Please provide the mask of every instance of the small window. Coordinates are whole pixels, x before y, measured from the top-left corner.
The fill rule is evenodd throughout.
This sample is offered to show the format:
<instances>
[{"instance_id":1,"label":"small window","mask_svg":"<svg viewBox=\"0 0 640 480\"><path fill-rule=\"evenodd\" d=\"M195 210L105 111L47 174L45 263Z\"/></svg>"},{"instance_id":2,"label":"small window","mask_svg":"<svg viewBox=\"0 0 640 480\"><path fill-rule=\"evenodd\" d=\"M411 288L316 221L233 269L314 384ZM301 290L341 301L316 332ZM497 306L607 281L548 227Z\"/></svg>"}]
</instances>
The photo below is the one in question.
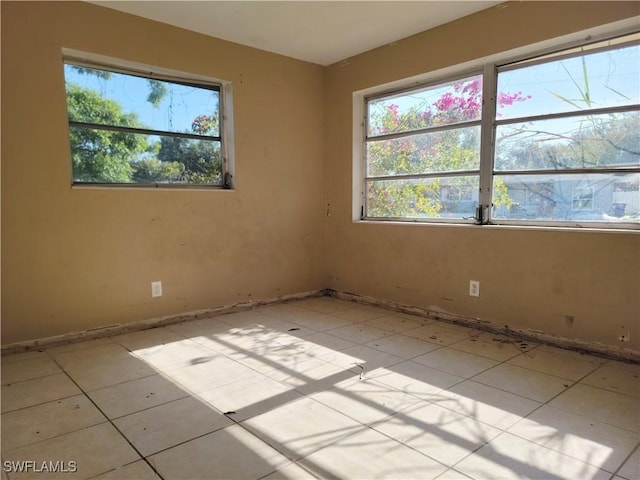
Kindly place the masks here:
<instances>
[{"instance_id":1,"label":"small window","mask_svg":"<svg viewBox=\"0 0 640 480\"><path fill-rule=\"evenodd\" d=\"M71 152L72 185L178 186L200 186L231 188L231 177L225 155L223 101L222 84L192 81L187 78L170 78L160 75L85 63L67 59L64 68Z\"/></svg>"}]
</instances>

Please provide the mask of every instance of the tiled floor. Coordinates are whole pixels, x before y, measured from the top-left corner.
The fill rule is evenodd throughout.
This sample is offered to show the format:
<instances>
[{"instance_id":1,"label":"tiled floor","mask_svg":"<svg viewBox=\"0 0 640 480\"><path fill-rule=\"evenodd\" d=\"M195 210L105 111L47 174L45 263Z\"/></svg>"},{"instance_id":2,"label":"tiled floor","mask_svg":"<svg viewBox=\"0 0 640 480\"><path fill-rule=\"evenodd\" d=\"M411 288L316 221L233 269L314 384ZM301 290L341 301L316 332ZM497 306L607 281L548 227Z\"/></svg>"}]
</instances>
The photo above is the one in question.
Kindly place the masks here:
<instances>
[{"instance_id":1,"label":"tiled floor","mask_svg":"<svg viewBox=\"0 0 640 480\"><path fill-rule=\"evenodd\" d=\"M603 359L329 298L321 297L124 335L9 356L2 358L2 479L43 478L158 479L287 479L310 478L373 479L481 479L504 478L636 480L640 478L640 366Z\"/></svg>"}]
</instances>

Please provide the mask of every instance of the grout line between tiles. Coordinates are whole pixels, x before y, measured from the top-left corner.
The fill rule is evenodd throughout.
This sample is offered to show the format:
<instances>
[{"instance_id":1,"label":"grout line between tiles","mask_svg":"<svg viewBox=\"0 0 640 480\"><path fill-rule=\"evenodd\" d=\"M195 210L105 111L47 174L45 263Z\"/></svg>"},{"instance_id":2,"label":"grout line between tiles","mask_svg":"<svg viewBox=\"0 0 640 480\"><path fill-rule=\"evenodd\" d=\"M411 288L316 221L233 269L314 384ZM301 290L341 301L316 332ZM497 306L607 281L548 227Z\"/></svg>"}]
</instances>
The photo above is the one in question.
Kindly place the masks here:
<instances>
[{"instance_id":1,"label":"grout line between tiles","mask_svg":"<svg viewBox=\"0 0 640 480\"><path fill-rule=\"evenodd\" d=\"M617 468L612 474L610 478L610 480L614 478L622 468L625 464L634 455L636 451L640 450L640 443L638 443L634 449L629 453ZM627 478L625 477L621 477L620 475L620 478Z\"/></svg>"},{"instance_id":2,"label":"grout line between tiles","mask_svg":"<svg viewBox=\"0 0 640 480\"><path fill-rule=\"evenodd\" d=\"M258 478L257 480L262 480L268 477L274 473L279 471L292 465L294 465L303 470L311 477L308 478L317 479L319 478L311 472L303 465L300 464L296 461L290 461L292 462L284 466L274 470Z\"/></svg>"},{"instance_id":3,"label":"grout line between tiles","mask_svg":"<svg viewBox=\"0 0 640 480\"><path fill-rule=\"evenodd\" d=\"M20 449L33 446L47 442L66 435L79 432L102 425L109 423L105 416L105 420L91 425L85 426L80 428L55 435L47 438L39 439L36 441L15 447L5 451L2 455L9 454Z\"/></svg>"},{"instance_id":4,"label":"grout line between tiles","mask_svg":"<svg viewBox=\"0 0 640 480\"><path fill-rule=\"evenodd\" d=\"M363 424L364 428L351 433L339 439L338 441L346 440L351 437L361 433L366 430L370 430L377 434L381 435L398 444L423 456L428 458L433 461L445 467L445 471L451 468L440 461L419 450L412 446L392 437L385 433L374 429L373 427L374 425L396 415L394 414L378 421L372 423L368 425L364 425ZM301 460L314 453L315 451L300 458ZM333 445L338 442L333 442L332 444L321 447L326 448L329 446Z\"/></svg>"},{"instance_id":5,"label":"grout line between tiles","mask_svg":"<svg viewBox=\"0 0 640 480\"><path fill-rule=\"evenodd\" d=\"M623 396L631 399L638 402L638 398L627 394L623 392L616 391L606 388L585 383L581 383L584 379L592 374L604 366L603 364L596 369L584 375L579 379L574 382L566 391L574 387L579 384L592 388ZM550 401L565 392L561 392L548 401ZM564 410L566 410L559 407L555 407ZM601 423L607 423L606 421ZM621 427L617 427L620 428L625 428Z\"/></svg>"},{"instance_id":6,"label":"grout line between tiles","mask_svg":"<svg viewBox=\"0 0 640 480\"><path fill-rule=\"evenodd\" d=\"M528 369L525 367L521 367L533 372L540 373L562 379L572 383L565 390L561 391L544 402L541 402L495 386L485 384L473 379L477 376L490 369L496 368L509 362L520 355L524 355L538 348L540 344L532 348L515 355L507 359L501 361L488 357L482 357L485 358L490 358L491 360L498 361L499 363L480 372L479 372L463 381L472 380L489 387L504 391L513 395L540 403L536 408L522 417L512 425L504 429L491 425L492 427L497 428L504 433L508 433L524 440L554 451L558 451L530 440L508 431L512 427L524 419L527 418L543 407L581 382L596 371L608 363L608 362L598 366L592 370L584 374L583 376L576 380L572 380L557 376L544 372L540 372L536 370ZM489 440L461 459L449 468L452 468L474 453L482 447L490 442L492 440ZM618 468L611 478L613 478L617 472L624 464L633 453L635 449L629 455L618 467ZM578 458L562 452L558 452L568 456L588 465L590 465ZM454 348L454 344L467 340L464 339L449 345L441 347L444 348ZM458 383L450 386L442 390L449 390L462 382L458 382ZM607 391L612 392L611 390L594 386L591 387L596 388ZM597 468L606 472L607 471L595 465L591 465ZM601 422L614 426L618 427L607 422ZM437 369L446 373L451 373L443 370ZM449 410L446 406L441 406L442 408L446 408ZM580 415L586 418L590 418L584 415ZM558 407L555 407L563 410L565 410ZM623 394L619 392L613 392L618 393Z\"/></svg>"},{"instance_id":7,"label":"grout line between tiles","mask_svg":"<svg viewBox=\"0 0 640 480\"><path fill-rule=\"evenodd\" d=\"M0 385L2 387L6 387L15 385L23 383L30 381L37 380L43 378L50 377L56 375L62 374L63 370L60 371L43 375L35 377L8 383Z\"/></svg>"},{"instance_id":8,"label":"grout line between tiles","mask_svg":"<svg viewBox=\"0 0 640 480\"><path fill-rule=\"evenodd\" d=\"M107 421L125 440L142 460L146 462L147 464L161 480L165 480L164 478L148 460L141 453L129 439L114 423L102 410L93 400L87 393L67 372L57 361L57 360L50 355L53 361L60 367L70 380L74 383L101 414L105 417Z\"/></svg>"},{"instance_id":9,"label":"grout line between tiles","mask_svg":"<svg viewBox=\"0 0 640 480\"><path fill-rule=\"evenodd\" d=\"M62 368L58 362L53 358L52 358L55 363L61 368L63 373L79 388L83 395L87 397L90 402L96 407L107 420L107 422L101 422L104 423L110 423L116 430L129 444L134 450L149 466L161 479L163 479L162 475L158 472L147 458L141 454L141 453L129 439L114 423L102 410L93 400L89 397L88 392L81 388L79 384L72 378L70 376L66 370ZM295 459L293 458L284 451L269 443L262 439L252 431L245 427L242 423L237 421L230 416L224 415L228 418L233 422L233 424L237 425L247 432L249 434L257 438L268 445L273 449L291 461L295 463ZM189 439L153 453L149 456L155 455L169 449L174 448L185 443L192 441L210 434L214 432L222 429L227 427L222 427L206 433ZM256 373L265 377L267 376L250 367L246 367L256 371ZM190 396L197 398L197 394L190 392L189 393ZM119 344L125 349L130 352L132 352L130 349L123 345ZM336 442L332 442L331 444L326 445L320 448L324 448ZM214 406L209 405L210 408L217 410ZM227 354L222 354L226 357L229 358ZM182 335L178 334L184 338L188 338ZM341 438L335 441L338 442ZM131 381L139 380L135 379ZM128 383L126 382L120 382L123 383ZM120 384L115 384L114 386Z\"/></svg>"},{"instance_id":10,"label":"grout line between tiles","mask_svg":"<svg viewBox=\"0 0 640 480\"><path fill-rule=\"evenodd\" d=\"M498 389L506 392L535 402L540 404L538 406L511 425L503 429L493 425L490 426L499 429L502 433L497 436L499 436L505 433L512 435L527 441L556 452L558 451L525 438L521 436L509 431L514 426L523 420L530 417L533 414L542 408L554 399L563 394L571 388L576 385L593 372L589 372L579 379L574 382L574 384L550 398L545 402L539 402L535 400L491 385L481 384L489 387ZM486 442L448 468L453 468L484 446L489 444L493 439ZM590 465L582 460L562 452L558 452L559 453L575 459L586 465ZM517 355L499 363L499 364L490 368L495 368L506 363L519 355ZM539 345L532 349L527 351L535 350ZM624 463L624 462L617 468L619 469ZM473 376L480 375L481 372ZM603 471L600 467L595 467ZM469 380L473 378L472 376Z\"/></svg>"},{"instance_id":11,"label":"grout line between tiles","mask_svg":"<svg viewBox=\"0 0 640 480\"><path fill-rule=\"evenodd\" d=\"M528 418L533 414L542 408L548 405L556 398L573 388L581 382L587 377L593 373L593 371L585 374L564 390L555 395L548 400L537 407L508 428L511 428L523 420ZM530 442L540 446L577 460L581 462L599 469L608 473L611 473L596 465L589 464L586 462L572 455L555 449L524 437L516 433L504 431L508 433L528 442ZM637 433L622 427L600 420L595 420L588 416L569 411L560 407L554 407L553 408L571 413L578 416L612 426L620 429L629 431L633 433ZM624 461L620 464L616 470L616 473L632 454L636 450L634 449ZM615 471L611 477L615 476ZM610 390L602 389L608 391Z\"/></svg>"},{"instance_id":12,"label":"grout line between tiles","mask_svg":"<svg viewBox=\"0 0 640 480\"><path fill-rule=\"evenodd\" d=\"M62 400L66 400L78 396L88 396L82 391L71 395L60 397L50 400L36 404L26 406L22 407L12 410L2 412L2 416L9 414L13 414L15 412L19 412L23 410L26 410L30 408L41 406L51 403L58 402ZM37 441L32 443L37 443L42 440ZM56 437L51 437L54 438Z\"/></svg>"},{"instance_id":13,"label":"grout line between tiles","mask_svg":"<svg viewBox=\"0 0 640 480\"><path fill-rule=\"evenodd\" d=\"M410 405L406 408L391 414L383 418L369 424L365 424L353 418L349 415L320 401L311 398L311 395L316 391L312 391L309 393L300 392L303 396L319 403L330 409L335 411L347 417L361 425L362 426L355 431L350 433L345 436L338 439L311 452L306 453L304 457L302 457L298 460L293 460L292 456L287 454L287 448L274 440L270 443L262 439L262 437L258 435L251 430L247 428L242 424L246 419L241 421L237 421L230 416L227 416L234 424L240 426L244 430L254 437L259 439L263 442L267 444L273 449L293 462L287 465L294 464L306 471L308 470L298 463L298 461L311 455L317 451L328 447L366 430L363 429L369 429L374 431L379 434L381 434L399 444L433 460L440 464L442 463L434 459L427 454L423 453L408 445L383 433L373 429L373 425L375 425L394 416L402 413L402 411L409 409ZM604 364L600 366L582 376L579 380L570 380L543 372L540 372L536 370L528 369L525 367L520 367L528 370L546 375L550 375L556 378L573 382L571 386L551 397L544 402L540 402L509 391L507 390L490 385L482 384L494 389L501 390L525 399L534 401L540 404L533 410L524 416L511 425L505 428L499 428L490 424L486 424L501 431L498 436L505 432L514 425L521 421L523 419L528 417L538 410L582 381L588 376L603 366ZM466 352L471 355L477 355L481 357L490 359L497 363L494 365L474 374L474 375L468 378L463 378L458 382L445 388L438 390L439 391L447 391L456 386L469 380L472 380L479 375L491 369L507 363L520 355L525 355L539 347L541 345L535 345L534 347L526 351L519 350L514 346L515 349L520 351L514 355L514 356L501 361L494 358L488 357L474 353ZM107 417L97 404L93 401L87 392L79 386L63 367L60 372L51 375L63 373L79 388L81 393L86 396L91 403L104 415L108 422L112 424L116 429L132 447L140 457L140 458L144 460L160 478L163 478L149 462L146 457L142 456L136 448L122 432L115 425L112 420L126 416L125 415L111 419ZM249 365L242 364L227 354L229 353L217 352L207 345L202 345L219 355L221 355L243 365L243 366L256 372L256 374L261 376L261 378L272 378ZM451 465L443 465L448 469L453 469L455 465L457 465L469 456L473 454L493 440L490 439L477 446L461 459ZM218 428L209 432L176 444L154 453L148 456L155 455L166 450L173 448L196 439L200 438L227 427ZM179 399L174 399L167 402L140 410L138 411L142 411L179 400L186 397L191 396L199 400L198 395L181 386L180 387L187 394ZM467 338L461 339L447 345L435 344L438 347L426 353L430 353L445 348L451 348L456 350L454 345L460 342L466 341L469 338L473 338L472 334ZM397 365L413 359L424 354L425 353L421 353L411 358L401 358L400 356L398 361L380 368L386 368L390 369ZM437 404L430 400L419 397L408 392L403 392L409 395L413 396L425 404L437 405L448 410L452 410L446 407ZM156 372L152 375L151 375L127 381L93 390L91 392L100 390L103 388L110 388L116 385L132 382L158 374L163 375L159 372ZM635 448L618 467L612 477L621 469L624 464L638 448L637 444ZM371 348L384 354L393 355L386 352L364 344L366 343L356 343L356 345ZM317 330L317 332L324 333L343 340L348 340L336 335L332 335L329 331ZM277 382L284 385L292 391L297 391L296 388L279 381L275 380ZM190 339L191 337L172 331L173 333L185 339ZM317 312L312 309L307 309L311 312L318 313L322 313L326 315L330 315L335 312L326 313L324 312ZM351 323L351 325L364 324L370 320L363 320L365 321ZM344 367L341 365L328 361L323 362L339 367ZM387 388L397 391L403 391L393 387L382 384ZM304 372L294 372L295 375L304 376ZM593 386L593 388L597 388L611 392L613 391L604 388ZM321 380L306 379L310 382L318 382ZM465 417L474 418L469 416L453 411L456 413ZM429 367L447 373L451 373L434 367ZM331 385L321 390L318 391L323 391L331 388ZM208 407L209 407L217 411L219 410L209 404ZM418 339L423 342L428 343L433 343L422 339ZM60 368L60 364L54 358L53 360ZM464 326L462 327L474 331L471 327ZM272 317L285 321L291 321L277 317ZM123 345L119 344L128 351L132 351ZM283 370L288 367L282 367L277 370ZM309 327L304 327L314 331L315 329ZM541 445L543 447L552 450L554 449ZM279 445L284 448L279 448L274 445ZM576 458L579 462L586 463L581 460ZM403 332L394 332L398 334L403 334ZM139 412L137 411L126 415L129 415ZM303 336L299 340L304 341ZM279 467L276 471L285 467ZM104 472L99 474L100 475L108 472ZM413 406L417 405L417 403L411 405ZM70 431L64 434L72 433ZM621 392L613 392L619 394ZM270 472L267 476L274 472ZM237 381L243 380L241 378ZM514 435L513 433L509 432L510 434ZM259 309L255 310L259 312ZM29 408L28 406L23 408ZM267 433L264 435L268 435L268 431ZM519 438L523 438L517 435ZM407 336L409 338L413 338L408 336ZM523 439L529 441L531 440ZM140 359L141 361L145 360ZM375 404L376 408L377 404ZM112 469L111 471L116 469Z\"/></svg>"},{"instance_id":14,"label":"grout line between tiles","mask_svg":"<svg viewBox=\"0 0 640 480\"><path fill-rule=\"evenodd\" d=\"M132 412L122 415L116 416L112 418L107 416L108 419L114 421L142 412L158 407L162 406L190 397L195 395L191 393L185 392L185 395L178 398L176 398L154 405L136 410ZM106 417L106 415L101 409L101 411ZM89 396L88 393L84 395ZM105 388L110 388L109 386Z\"/></svg>"},{"instance_id":15,"label":"grout line between tiles","mask_svg":"<svg viewBox=\"0 0 640 480\"><path fill-rule=\"evenodd\" d=\"M92 480L98 478L103 475L113 472L114 472L120 469L141 461L141 459L137 459L133 461L132 461L111 469L109 470L87 478L87 480Z\"/></svg>"}]
</instances>

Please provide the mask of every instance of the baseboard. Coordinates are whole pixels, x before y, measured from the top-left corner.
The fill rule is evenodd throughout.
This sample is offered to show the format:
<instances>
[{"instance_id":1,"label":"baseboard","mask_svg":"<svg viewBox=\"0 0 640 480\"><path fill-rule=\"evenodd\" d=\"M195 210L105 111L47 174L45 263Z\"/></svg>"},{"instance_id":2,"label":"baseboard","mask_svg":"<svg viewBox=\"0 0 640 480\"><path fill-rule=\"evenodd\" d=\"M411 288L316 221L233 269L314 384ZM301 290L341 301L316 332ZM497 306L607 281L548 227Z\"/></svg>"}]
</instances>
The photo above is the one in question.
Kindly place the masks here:
<instances>
[{"instance_id":1,"label":"baseboard","mask_svg":"<svg viewBox=\"0 0 640 480\"><path fill-rule=\"evenodd\" d=\"M88 340L111 336L189 321L224 314L251 310L266 305L282 303L326 295L327 291L323 289L310 291L269 298L246 301L233 304L179 314L121 324L117 324L37 339L18 342L1 346L0 351L2 356L17 353L46 348Z\"/></svg>"},{"instance_id":2,"label":"baseboard","mask_svg":"<svg viewBox=\"0 0 640 480\"><path fill-rule=\"evenodd\" d=\"M488 321L476 319L416 306L404 304L346 292L339 292L328 288L324 294L340 299L399 312L423 317L472 328L496 334L501 334L509 336L520 341L524 340L541 343L565 349L621 361L636 363L640 363L640 351L599 343L561 337L529 329L515 329L505 325L499 325Z\"/></svg>"},{"instance_id":3,"label":"baseboard","mask_svg":"<svg viewBox=\"0 0 640 480\"><path fill-rule=\"evenodd\" d=\"M472 328L496 334L501 334L509 336L520 341L524 340L542 343L565 349L633 363L640 363L640 352L632 349L618 347L599 343L561 337L529 329L515 329L505 325L499 325L491 322L412 305L389 301L347 292L341 292L330 289L321 289L265 299L259 299L185 313L121 324L112 325L33 340L24 341L1 346L0 351L2 356L17 353L111 336L225 314L250 310L266 305L284 303L319 296L329 296L365 305L378 307L393 311L414 315Z\"/></svg>"}]
</instances>

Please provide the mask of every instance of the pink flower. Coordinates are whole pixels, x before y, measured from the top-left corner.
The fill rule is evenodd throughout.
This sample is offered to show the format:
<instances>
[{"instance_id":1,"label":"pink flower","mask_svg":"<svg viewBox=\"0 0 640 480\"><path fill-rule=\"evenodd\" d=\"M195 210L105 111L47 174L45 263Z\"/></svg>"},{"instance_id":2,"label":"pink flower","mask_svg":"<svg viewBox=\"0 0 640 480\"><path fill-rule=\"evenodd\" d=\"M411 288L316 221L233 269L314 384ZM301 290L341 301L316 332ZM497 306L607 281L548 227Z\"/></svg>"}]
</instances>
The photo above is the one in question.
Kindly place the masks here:
<instances>
[{"instance_id":1,"label":"pink flower","mask_svg":"<svg viewBox=\"0 0 640 480\"><path fill-rule=\"evenodd\" d=\"M448 111L451 107L454 104L455 100L453 96L450 92L446 92L441 98L434 102L434 106L441 111Z\"/></svg>"}]
</instances>

